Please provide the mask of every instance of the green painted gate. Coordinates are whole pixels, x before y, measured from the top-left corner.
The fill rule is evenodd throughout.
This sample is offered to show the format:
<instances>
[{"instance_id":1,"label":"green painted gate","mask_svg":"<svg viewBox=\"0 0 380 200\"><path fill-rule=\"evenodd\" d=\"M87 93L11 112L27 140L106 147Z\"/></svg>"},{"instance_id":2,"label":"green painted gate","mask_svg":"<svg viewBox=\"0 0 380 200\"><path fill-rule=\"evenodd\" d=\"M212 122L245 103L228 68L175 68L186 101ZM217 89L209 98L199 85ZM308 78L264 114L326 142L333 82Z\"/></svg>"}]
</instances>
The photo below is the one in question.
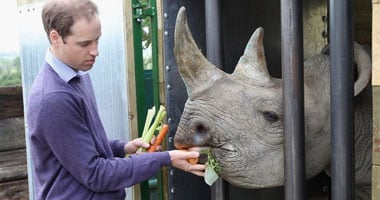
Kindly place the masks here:
<instances>
[{"instance_id":1,"label":"green painted gate","mask_svg":"<svg viewBox=\"0 0 380 200\"><path fill-rule=\"evenodd\" d=\"M140 137L144 127L147 110L154 105L158 111L160 105L159 96L158 65L158 51L157 28L158 30L157 20L156 0L132 0L133 24L133 32L135 63L136 96L136 100L138 120L138 127L139 135ZM141 186L141 200L157 199L158 200L163 199L162 180L162 171L153 178L140 184Z\"/></svg>"}]
</instances>

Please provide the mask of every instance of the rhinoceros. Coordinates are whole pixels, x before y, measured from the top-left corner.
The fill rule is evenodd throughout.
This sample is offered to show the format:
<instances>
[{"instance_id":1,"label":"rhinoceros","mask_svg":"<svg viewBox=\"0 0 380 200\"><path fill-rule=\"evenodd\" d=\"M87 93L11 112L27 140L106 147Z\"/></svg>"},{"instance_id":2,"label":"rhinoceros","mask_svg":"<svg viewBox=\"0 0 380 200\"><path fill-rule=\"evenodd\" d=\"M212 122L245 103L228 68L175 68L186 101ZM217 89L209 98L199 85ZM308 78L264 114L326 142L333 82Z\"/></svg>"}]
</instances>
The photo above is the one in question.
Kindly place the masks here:
<instances>
[{"instance_id":1,"label":"rhinoceros","mask_svg":"<svg viewBox=\"0 0 380 200\"><path fill-rule=\"evenodd\" d=\"M222 167L218 175L231 184L241 188L266 188L284 185L284 149L282 80L269 75L267 68L263 44L264 29L260 27L255 30L236 66L234 72L230 74L224 72L209 62L196 45L188 26L185 8L179 10L176 22L174 41L174 49L178 70L186 87L188 96L174 139L175 146L180 149L196 147L209 147L213 156ZM305 140L305 172L307 180L324 171L329 172L331 152L330 103L330 65L329 56L321 53L306 60L304 64ZM365 199L369 199L371 185L372 133L371 98L368 97L371 73L371 61L369 56L360 44L354 43L354 59L357 65L357 75L354 86L355 102L354 114L355 124L354 146L355 156L355 175L356 193L361 195Z\"/></svg>"}]
</instances>

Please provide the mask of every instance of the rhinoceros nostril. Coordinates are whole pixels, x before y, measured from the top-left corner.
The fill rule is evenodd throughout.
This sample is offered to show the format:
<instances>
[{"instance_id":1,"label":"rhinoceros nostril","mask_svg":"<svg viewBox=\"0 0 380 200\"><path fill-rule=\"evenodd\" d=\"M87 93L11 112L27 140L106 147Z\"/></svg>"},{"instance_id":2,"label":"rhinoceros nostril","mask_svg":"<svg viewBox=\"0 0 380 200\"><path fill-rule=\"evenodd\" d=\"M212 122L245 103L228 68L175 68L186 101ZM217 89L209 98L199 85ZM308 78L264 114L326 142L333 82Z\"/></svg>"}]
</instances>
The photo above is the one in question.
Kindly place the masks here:
<instances>
[{"instance_id":1,"label":"rhinoceros nostril","mask_svg":"<svg viewBox=\"0 0 380 200\"><path fill-rule=\"evenodd\" d=\"M207 130L203 125L199 125L196 127L196 131L195 134L207 134Z\"/></svg>"}]
</instances>

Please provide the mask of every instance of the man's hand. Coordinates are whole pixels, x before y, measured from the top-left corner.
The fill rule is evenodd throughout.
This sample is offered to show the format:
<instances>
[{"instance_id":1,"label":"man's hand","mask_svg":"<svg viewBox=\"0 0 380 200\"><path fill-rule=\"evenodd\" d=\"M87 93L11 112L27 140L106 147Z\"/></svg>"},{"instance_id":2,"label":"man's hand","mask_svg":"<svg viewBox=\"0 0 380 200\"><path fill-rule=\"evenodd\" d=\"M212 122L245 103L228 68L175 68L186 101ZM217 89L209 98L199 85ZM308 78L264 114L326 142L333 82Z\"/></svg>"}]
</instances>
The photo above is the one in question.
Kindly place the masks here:
<instances>
[{"instance_id":1,"label":"man's hand","mask_svg":"<svg viewBox=\"0 0 380 200\"><path fill-rule=\"evenodd\" d=\"M191 151L193 152L188 151L174 150L170 150L169 153L171 160L171 162L172 166L180 169L184 171L192 173L198 176L204 176L205 170L205 165L203 164L195 164L193 165L188 162L187 159L194 158L198 158L200 154L199 152Z\"/></svg>"},{"instance_id":2,"label":"man's hand","mask_svg":"<svg viewBox=\"0 0 380 200\"><path fill-rule=\"evenodd\" d=\"M156 139L156 138L154 135L150 143L150 144L143 141L142 138L137 138L133 140L128 142L124 147L124 150L126 154L130 154L139 153L141 152L135 152L141 147L146 149L149 148L152 143L153 145ZM160 151L162 150L162 146L160 145L158 145L156 149L156 151Z\"/></svg>"},{"instance_id":3,"label":"man's hand","mask_svg":"<svg viewBox=\"0 0 380 200\"><path fill-rule=\"evenodd\" d=\"M150 145L151 144L144 142L141 138L137 138L133 140L128 142L124 147L124 150L126 154L132 154L136 153L137 149L140 147L144 148L148 148Z\"/></svg>"}]
</instances>

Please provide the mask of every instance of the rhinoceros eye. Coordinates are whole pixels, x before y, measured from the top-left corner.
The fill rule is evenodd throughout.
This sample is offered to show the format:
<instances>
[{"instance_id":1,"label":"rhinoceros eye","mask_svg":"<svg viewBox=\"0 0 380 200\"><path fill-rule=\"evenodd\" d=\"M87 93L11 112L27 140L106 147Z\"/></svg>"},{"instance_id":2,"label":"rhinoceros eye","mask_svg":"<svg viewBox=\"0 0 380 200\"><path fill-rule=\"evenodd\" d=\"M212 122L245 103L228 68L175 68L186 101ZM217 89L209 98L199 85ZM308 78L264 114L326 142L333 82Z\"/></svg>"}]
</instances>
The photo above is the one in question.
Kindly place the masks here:
<instances>
[{"instance_id":1,"label":"rhinoceros eye","mask_svg":"<svg viewBox=\"0 0 380 200\"><path fill-rule=\"evenodd\" d=\"M275 113L271 111L265 111L264 110L263 115L267 121L271 122L272 123L277 122L279 120L279 116Z\"/></svg>"}]
</instances>

